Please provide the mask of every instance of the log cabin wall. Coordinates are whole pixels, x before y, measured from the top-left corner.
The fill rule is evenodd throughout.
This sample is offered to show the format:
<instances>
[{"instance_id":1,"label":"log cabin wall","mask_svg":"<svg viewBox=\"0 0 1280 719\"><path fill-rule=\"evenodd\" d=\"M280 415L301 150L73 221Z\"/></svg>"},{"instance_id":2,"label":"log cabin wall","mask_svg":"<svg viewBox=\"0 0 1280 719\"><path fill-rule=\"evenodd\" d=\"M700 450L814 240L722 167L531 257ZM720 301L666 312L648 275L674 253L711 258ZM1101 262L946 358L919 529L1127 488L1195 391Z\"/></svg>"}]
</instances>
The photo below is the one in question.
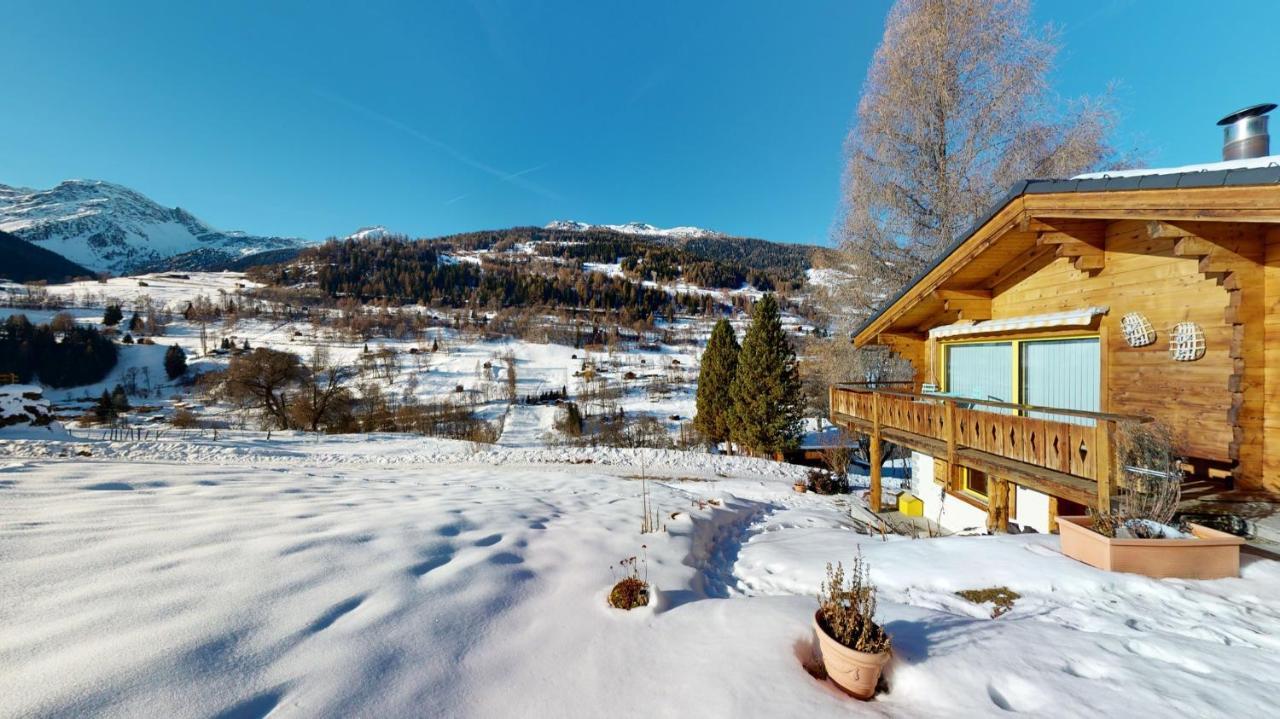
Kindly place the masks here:
<instances>
[{"instance_id":1,"label":"log cabin wall","mask_svg":"<svg viewBox=\"0 0 1280 719\"><path fill-rule=\"evenodd\" d=\"M1101 320L1100 331L1104 389L1102 410L1113 413L1150 415L1170 425L1180 436L1184 451L1196 458L1227 465L1237 461L1239 408L1233 409L1231 385L1238 369L1232 357L1233 327L1227 320L1229 293L1218 276L1206 275L1195 258L1174 254L1175 241L1150 237L1146 221L1120 221L1108 223L1105 238L1105 266L1094 272L1077 271L1069 257L1055 258L1025 278L995 290L991 306L993 318L1040 314L1105 304L1110 310ZM1204 357L1194 362L1177 362L1170 358L1168 341L1172 327L1182 321L1197 322L1204 330L1207 348ZM1120 317L1134 311L1143 313L1157 330L1157 341L1145 347L1129 348L1120 330Z\"/></svg>"},{"instance_id":2,"label":"log cabin wall","mask_svg":"<svg viewBox=\"0 0 1280 719\"><path fill-rule=\"evenodd\" d=\"M1265 246L1264 289L1264 348L1265 364L1263 386L1261 392L1264 402L1264 417L1261 435L1264 443L1263 462L1264 488L1274 492L1280 492L1280 229L1272 229L1267 234Z\"/></svg>"}]
</instances>

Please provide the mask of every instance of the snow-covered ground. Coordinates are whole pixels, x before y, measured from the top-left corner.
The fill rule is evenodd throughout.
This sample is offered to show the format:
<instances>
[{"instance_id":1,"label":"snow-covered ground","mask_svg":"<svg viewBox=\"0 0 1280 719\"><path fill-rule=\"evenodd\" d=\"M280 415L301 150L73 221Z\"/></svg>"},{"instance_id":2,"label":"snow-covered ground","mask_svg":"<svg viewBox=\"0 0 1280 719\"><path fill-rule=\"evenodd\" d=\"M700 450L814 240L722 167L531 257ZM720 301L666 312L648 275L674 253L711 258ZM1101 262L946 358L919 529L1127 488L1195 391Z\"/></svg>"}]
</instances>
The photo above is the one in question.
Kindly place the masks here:
<instances>
[{"instance_id":1,"label":"snow-covered ground","mask_svg":"<svg viewBox=\"0 0 1280 719\"><path fill-rule=\"evenodd\" d=\"M709 318L681 317L674 323L658 322L674 338L671 344L621 344L609 349L585 349L559 344L513 339L495 339L453 329L449 312L410 306L402 310L435 318L419 339L372 338L367 341L339 336L335 330L308 321L226 316L202 327L181 317L187 303L204 296L217 304L242 301L238 293L255 285L240 272L163 273L50 286L36 290L56 297L68 306L66 310L2 306L6 302L21 304L28 287L0 284L0 321L18 313L37 323L48 322L59 311L69 312L80 322L99 326L106 305L121 304L126 322L145 299L169 311L172 318L163 335L153 338L157 345L119 345L119 364L103 381L87 386L46 390L45 395L56 403L93 398L121 383L140 388L134 403L153 405L175 398L191 404L190 387L169 381L163 371L163 356L166 346L176 344L186 351L192 374L224 368L231 357L214 353L223 340L293 352L307 359L317 346L323 346L335 363L349 367L365 366L366 351L394 350L397 366L388 373L369 371L353 381L351 389L359 395L359 385L378 378L384 392L400 397L407 391L423 403L459 397L458 389L487 397L477 414L491 420L505 413L506 363L500 358L510 353L516 358L518 397L566 388L573 397L583 389L583 380L576 375L589 365L623 394L610 402L634 418L649 416L662 421L674 438L679 436L680 423L691 418L694 410L693 392L701 346L713 325ZM783 320L793 332L809 329L800 319L787 315ZM741 338L750 319L740 316L733 321ZM523 439L543 443L544 436L526 432ZM441 352L427 351L438 342Z\"/></svg>"},{"instance_id":2,"label":"snow-covered ground","mask_svg":"<svg viewBox=\"0 0 1280 719\"><path fill-rule=\"evenodd\" d=\"M860 534L851 498L794 494L789 485L804 469L760 460L665 451L495 448L393 435L326 438L229 434L143 443L0 441L0 714L16 716L315 717L378 716L1005 716L1268 716L1280 681L1280 563L1245 556L1241 578L1202 582L1150 579L1102 572L1064 558L1053 535L912 539ZM813 600L827 561L849 561L860 547L881 587L880 613L895 641L887 694L860 705L809 675ZM618 560L645 556L656 602L627 614L604 605ZM1011 612L999 617L954 595L955 590L1005 586L1022 594ZM641 535L641 475L646 476L664 528Z\"/></svg>"}]
</instances>

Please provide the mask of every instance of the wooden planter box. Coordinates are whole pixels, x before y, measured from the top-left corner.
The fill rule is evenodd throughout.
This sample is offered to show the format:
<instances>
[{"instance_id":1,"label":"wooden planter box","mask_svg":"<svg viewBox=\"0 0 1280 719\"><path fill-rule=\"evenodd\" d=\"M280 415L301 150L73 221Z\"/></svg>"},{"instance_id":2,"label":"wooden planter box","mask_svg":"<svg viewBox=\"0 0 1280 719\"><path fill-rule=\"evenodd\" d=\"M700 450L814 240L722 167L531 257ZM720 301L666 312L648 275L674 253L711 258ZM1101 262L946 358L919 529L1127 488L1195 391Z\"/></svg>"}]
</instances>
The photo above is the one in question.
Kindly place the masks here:
<instances>
[{"instance_id":1,"label":"wooden planter box","mask_svg":"<svg viewBox=\"0 0 1280 719\"><path fill-rule=\"evenodd\" d=\"M1062 552L1067 556L1103 570L1134 573L1156 578L1212 579L1239 576L1239 550L1244 538L1192 523L1188 526L1197 539L1112 539L1093 531L1089 516L1062 516L1057 518Z\"/></svg>"}]
</instances>

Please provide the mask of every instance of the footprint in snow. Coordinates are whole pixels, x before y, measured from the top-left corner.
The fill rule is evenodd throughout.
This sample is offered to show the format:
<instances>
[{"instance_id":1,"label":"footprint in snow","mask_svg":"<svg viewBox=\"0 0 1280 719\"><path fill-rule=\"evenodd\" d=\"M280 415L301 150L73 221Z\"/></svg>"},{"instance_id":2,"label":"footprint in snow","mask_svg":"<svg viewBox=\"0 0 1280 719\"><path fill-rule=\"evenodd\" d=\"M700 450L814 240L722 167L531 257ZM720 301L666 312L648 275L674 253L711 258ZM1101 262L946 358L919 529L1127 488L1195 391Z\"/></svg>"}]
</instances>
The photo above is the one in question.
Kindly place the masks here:
<instances>
[{"instance_id":1,"label":"footprint in snow","mask_svg":"<svg viewBox=\"0 0 1280 719\"><path fill-rule=\"evenodd\" d=\"M420 578L435 570L448 564L454 558L454 550L450 547L446 546L430 554L423 554L423 559L409 567L409 572L416 577Z\"/></svg>"},{"instance_id":2,"label":"footprint in snow","mask_svg":"<svg viewBox=\"0 0 1280 719\"><path fill-rule=\"evenodd\" d=\"M85 486L83 489L95 491L132 491L134 486L124 482L104 482Z\"/></svg>"},{"instance_id":3,"label":"footprint in snow","mask_svg":"<svg viewBox=\"0 0 1280 719\"><path fill-rule=\"evenodd\" d=\"M1007 675L990 681L987 688L989 697L996 706L1003 710L1011 712L1035 712L1046 704L1047 698L1044 692L1032 683L1020 677L1013 675Z\"/></svg>"},{"instance_id":4,"label":"footprint in snow","mask_svg":"<svg viewBox=\"0 0 1280 719\"><path fill-rule=\"evenodd\" d=\"M1085 660L1073 660L1064 668L1064 672L1075 677L1094 680L1103 678L1114 674L1115 668L1104 663L1093 660L1083 659Z\"/></svg>"},{"instance_id":5,"label":"footprint in snow","mask_svg":"<svg viewBox=\"0 0 1280 719\"><path fill-rule=\"evenodd\" d=\"M215 715L212 719L264 719L278 706L283 696L283 691L278 689L260 694L232 706Z\"/></svg>"},{"instance_id":6,"label":"footprint in snow","mask_svg":"<svg viewBox=\"0 0 1280 719\"><path fill-rule=\"evenodd\" d=\"M491 546L501 541L503 537L501 534L493 534L474 541L474 546L481 547L486 547Z\"/></svg>"},{"instance_id":7,"label":"footprint in snow","mask_svg":"<svg viewBox=\"0 0 1280 719\"><path fill-rule=\"evenodd\" d=\"M1133 640L1125 645L1126 649L1132 653L1141 657L1160 661L1178 666L1188 671L1199 674L1208 674L1212 673L1212 668L1199 660L1181 653L1176 650L1141 641Z\"/></svg>"},{"instance_id":8,"label":"footprint in snow","mask_svg":"<svg viewBox=\"0 0 1280 719\"><path fill-rule=\"evenodd\" d=\"M357 595L334 605L309 625L307 629L307 633L314 634L324 630L331 626L341 618L361 605L365 597L361 595Z\"/></svg>"}]
</instances>

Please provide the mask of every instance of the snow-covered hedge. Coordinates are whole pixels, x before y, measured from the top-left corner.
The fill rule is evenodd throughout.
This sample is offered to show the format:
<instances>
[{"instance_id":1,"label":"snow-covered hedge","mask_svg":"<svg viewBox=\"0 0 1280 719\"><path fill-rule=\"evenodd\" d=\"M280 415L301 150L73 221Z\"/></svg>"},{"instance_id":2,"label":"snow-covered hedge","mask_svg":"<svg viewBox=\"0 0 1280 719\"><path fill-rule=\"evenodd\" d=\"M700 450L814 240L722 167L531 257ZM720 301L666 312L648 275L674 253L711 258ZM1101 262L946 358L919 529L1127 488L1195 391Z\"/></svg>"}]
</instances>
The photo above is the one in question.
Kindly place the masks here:
<instances>
[{"instance_id":1,"label":"snow-covered hedge","mask_svg":"<svg viewBox=\"0 0 1280 719\"><path fill-rule=\"evenodd\" d=\"M17 425L48 426L53 421L48 402L43 397L42 388L36 385L12 384L10 385L0 385L0 427L8 427Z\"/></svg>"}]
</instances>

